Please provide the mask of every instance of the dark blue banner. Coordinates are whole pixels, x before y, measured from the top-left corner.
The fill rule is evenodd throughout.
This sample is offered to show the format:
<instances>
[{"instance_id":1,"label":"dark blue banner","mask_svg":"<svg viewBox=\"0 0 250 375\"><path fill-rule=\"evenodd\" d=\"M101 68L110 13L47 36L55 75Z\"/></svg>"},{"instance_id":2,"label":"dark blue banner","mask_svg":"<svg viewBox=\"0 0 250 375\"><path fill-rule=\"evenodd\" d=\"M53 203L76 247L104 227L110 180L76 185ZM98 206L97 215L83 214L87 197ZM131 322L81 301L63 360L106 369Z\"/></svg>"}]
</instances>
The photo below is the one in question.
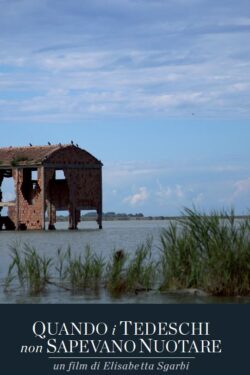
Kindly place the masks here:
<instances>
[{"instance_id":1,"label":"dark blue banner","mask_svg":"<svg viewBox=\"0 0 250 375\"><path fill-rule=\"evenodd\" d=\"M46 374L119 373L132 372L140 374L153 373L160 374L164 373L185 374L231 374L246 373L248 366L248 354L249 350L248 337L250 333L250 305L242 304L226 305L130 305L116 304L104 305L1 305L1 374Z\"/></svg>"}]
</instances>

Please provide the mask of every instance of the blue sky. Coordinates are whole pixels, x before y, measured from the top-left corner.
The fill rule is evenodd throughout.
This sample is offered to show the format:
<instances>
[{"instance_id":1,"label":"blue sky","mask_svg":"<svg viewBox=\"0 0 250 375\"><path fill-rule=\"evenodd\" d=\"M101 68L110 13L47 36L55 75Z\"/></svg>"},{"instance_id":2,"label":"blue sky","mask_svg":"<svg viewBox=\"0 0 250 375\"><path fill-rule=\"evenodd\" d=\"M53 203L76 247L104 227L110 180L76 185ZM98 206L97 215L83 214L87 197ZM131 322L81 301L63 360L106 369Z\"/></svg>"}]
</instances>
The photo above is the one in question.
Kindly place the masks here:
<instances>
[{"instance_id":1,"label":"blue sky","mask_svg":"<svg viewBox=\"0 0 250 375\"><path fill-rule=\"evenodd\" d=\"M204 211L234 207L237 213L246 213L250 207L250 154L249 150L250 130L250 8L249 1L241 0L64 0L0 0L0 146L57 143L68 143L73 140L103 161L104 197L104 211L141 212L148 215L176 215L186 206L195 205ZM11 197L11 189L8 183L3 183L5 198Z\"/></svg>"}]
</instances>

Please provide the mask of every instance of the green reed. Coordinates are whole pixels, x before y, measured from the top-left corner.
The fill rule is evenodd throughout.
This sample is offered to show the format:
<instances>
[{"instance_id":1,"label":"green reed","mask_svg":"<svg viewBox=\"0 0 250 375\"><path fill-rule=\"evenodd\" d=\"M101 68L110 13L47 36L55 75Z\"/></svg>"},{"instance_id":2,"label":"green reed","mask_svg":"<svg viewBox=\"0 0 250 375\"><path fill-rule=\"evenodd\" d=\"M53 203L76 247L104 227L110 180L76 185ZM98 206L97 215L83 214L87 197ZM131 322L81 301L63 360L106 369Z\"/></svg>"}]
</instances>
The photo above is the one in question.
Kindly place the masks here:
<instances>
[{"instance_id":1,"label":"green reed","mask_svg":"<svg viewBox=\"0 0 250 375\"><path fill-rule=\"evenodd\" d=\"M7 290L12 283L16 283L33 294L43 293L48 285L52 284L70 291L85 291L86 289L94 291L101 287L106 288L108 292L115 296L125 293L136 293L158 288L162 291L174 289L199 288L213 295L227 296L250 295L250 218L236 220L234 212L213 212L208 216L195 210L185 209L184 215L181 219L169 222L166 228L162 230L160 237L160 253L155 254L152 260L152 238L138 246L133 253L129 253L124 250L114 250L111 257L105 261L103 257L94 253L88 244L79 255L73 254L70 247L65 251L58 249L52 263L52 257L40 256L34 246L14 244L10 247L12 260L9 267L5 285Z\"/></svg>"},{"instance_id":2,"label":"green reed","mask_svg":"<svg viewBox=\"0 0 250 375\"><path fill-rule=\"evenodd\" d=\"M107 267L107 289L114 295L123 293L144 291L152 289L154 285L157 265L151 258L152 244L152 240L150 239L144 244L139 245L133 255L127 253L123 250L113 252L112 258Z\"/></svg>"},{"instance_id":3,"label":"green reed","mask_svg":"<svg viewBox=\"0 0 250 375\"><path fill-rule=\"evenodd\" d=\"M10 246L11 254L12 261L9 267L7 276L5 282L5 287L8 288L12 282L17 281L19 284L19 286L27 290L31 294L38 294L44 291L48 282L50 278L50 270L52 259L48 257L39 255L34 247L26 243L25 243L21 249L19 244L16 243Z\"/></svg>"},{"instance_id":4,"label":"green reed","mask_svg":"<svg viewBox=\"0 0 250 375\"><path fill-rule=\"evenodd\" d=\"M236 221L234 212L213 212L208 216L191 209L184 209L185 218L178 220L174 223L170 223L169 227L163 230L161 237L161 248L162 282L161 289L166 291L169 287L184 288L195 287L203 289L214 295L223 295L227 296L242 295L248 295L250 291L250 226L249 217Z\"/></svg>"},{"instance_id":5,"label":"green reed","mask_svg":"<svg viewBox=\"0 0 250 375\"><path fill-rule=\"evenodd\" d=\"M60 280L65 282L70 285L73 290L90 289L96 289L101 286L102 280L103 272L105 264L103 257L92 252L92 251L89 245L87 245L84 250L83 254L73 256L70 246L64 254L61 249L58 250L57 255L57 262L56 269L59 274Z\"/></svg>"},{"instance_id":6,"label":"green reed","mask_svg":"<svg viewBox=\"0 0 250 375\"><path fill-rule=\"evenodd\" d=\"M152 239L148 239L145 244L142 244L138 246L132 259L129 261L128 266L126 273L126 278L128 290L144 289L147 290L152 289L154 285L156 275L157 265L151 258L152 252Z\"/></svg>"},{"instance_id":7,"label":"green reed","mask_svg":"<svg viewBox=\"0 0 250 375\"><path fill-rule=\"evenodd\" d=\"M178 224L171 222L168 228L162 230L161 239L162 250L160 263L161 269L160 273L162 278L162 284L160 289L163 290L174 288L184 288L199 287L201 273L200 264L200 255L193 238L185 228L180 228Z\"/></svg>"}]
</instances>

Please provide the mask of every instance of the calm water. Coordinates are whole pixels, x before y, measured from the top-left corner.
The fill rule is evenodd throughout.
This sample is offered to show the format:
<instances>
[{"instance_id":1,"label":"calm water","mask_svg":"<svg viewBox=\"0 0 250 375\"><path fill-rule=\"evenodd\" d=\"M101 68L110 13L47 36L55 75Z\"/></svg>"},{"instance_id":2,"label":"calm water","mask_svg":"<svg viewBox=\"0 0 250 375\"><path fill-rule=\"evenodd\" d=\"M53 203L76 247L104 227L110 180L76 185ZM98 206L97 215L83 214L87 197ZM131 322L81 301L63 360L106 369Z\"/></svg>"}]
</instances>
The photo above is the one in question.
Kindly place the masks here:
<instances>
[{"instance_id":1,"label":"calm water","mask_svg":"<svg viewBox=\"0 0 250 375\"><path fill-rule=\"evenodd\" d=\"M168 221L144 221L105 221L103 224L103 230L98 230L95 222L82 222L78 231L66 231L67 223L57 223L57 231L47 231L43 232L37 231L11 232L0 231L0 252L1 256L0 269L0 303L250 303L250 298L225 298L203 297L166 293L150 292L137 295L125 295L118 299L112 298L105 290L101 290L98 294L91 293L77 294L51 286L46 293L40 296L32 297L23 293L19 290L12 290L8 293L4 292L2 285L9 265L11 260L10 255L9 245L16 242L25 243L35 246L39 253L53 256L59 247L66 250L69 245L74 253L82 252L85 246L89 244L94 251L108 258L114 249L125 249L130 252L133 252L138 244L145 242L147 238L153 237L153 253L158 253L157 247L160 245L159 240L160 230L168 225Z\"/></svg>"}]
</instances>

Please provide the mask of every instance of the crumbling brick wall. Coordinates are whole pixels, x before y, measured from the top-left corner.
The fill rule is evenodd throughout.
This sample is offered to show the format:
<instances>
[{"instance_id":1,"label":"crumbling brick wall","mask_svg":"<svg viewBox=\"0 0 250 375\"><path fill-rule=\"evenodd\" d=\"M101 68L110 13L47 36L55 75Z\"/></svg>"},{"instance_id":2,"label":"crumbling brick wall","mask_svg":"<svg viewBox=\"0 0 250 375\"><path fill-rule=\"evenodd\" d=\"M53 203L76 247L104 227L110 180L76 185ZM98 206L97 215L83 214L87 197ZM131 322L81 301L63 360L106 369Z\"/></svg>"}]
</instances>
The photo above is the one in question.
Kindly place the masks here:
<instances>
[{"instance_id":1,"label":"crumbling brick wall","mask_svg":"<svg viewBox=\"0 0 250 375\"><path fill-rule=\"evenodd\" d=\"M73 226L80 220L80 209L95 209L97 212L99 217L101 217L102 203L101 163L98 161L91 155L85 151L77 148L75 150L70 147L68 150L66 149L59 150L53 155L46 160L45 167L45 173L46 199L51 210L60 209L58 208L67 206L70 217L70 222L74 221ZM54 175L56 168L52 168L53 165L60 165L65 175L65 180L60 181L55 181L55 175ZM62 193L57 194L56 185L61 183ZM54 220L52 214L50 220ZM46 168L47 162L50 167Z\"/></svg>"},{"instance_id":2,"label":"crumbling brick wall","mask_svg":"<svg viewBox=\"0 0 250 375\"><path fill-rule=\"evenodd\" d=\"M44 146L38 147L10 149L2 151L6 166L9 164L8 171L13 177L15 185L16 197L16 205L9 207L8 215L18 229L43 229L45 226L45 213L47 209L49 220L49 225L52 230L56 219L56 210L69 210L69 227L75 229L80 219L80 211L93 209L97 211L99 227L101 228L102 204L102 163L86 151L79 148L73 145L58 146ZM65 179L55 179L55 173L59 170L64 172ZM0 172L0 188L4 174ZM37 173L36 178L31 173L36 171ZM15 166L12 164L15 159ZM21 157L18 153L22 153Z\"/></svg>"},{"instance_id":3,"label":"crumbling brick wall","mask_svg":"<svg viewBox=\"0 0 250 375\"><path fill-rule=\"evenodd\" d=\"M17 220L17 226L29 229L43 229L43 210L42 187L42 167L37 169L37 180L38 181L34 182L30 179L28 179L27 174L29 174L28 168L16 169L13 175L15 183L16 189L16 198L17 206L15 210L9 210L9 216L15 224Z\"/></svg>"}]
</instances>

